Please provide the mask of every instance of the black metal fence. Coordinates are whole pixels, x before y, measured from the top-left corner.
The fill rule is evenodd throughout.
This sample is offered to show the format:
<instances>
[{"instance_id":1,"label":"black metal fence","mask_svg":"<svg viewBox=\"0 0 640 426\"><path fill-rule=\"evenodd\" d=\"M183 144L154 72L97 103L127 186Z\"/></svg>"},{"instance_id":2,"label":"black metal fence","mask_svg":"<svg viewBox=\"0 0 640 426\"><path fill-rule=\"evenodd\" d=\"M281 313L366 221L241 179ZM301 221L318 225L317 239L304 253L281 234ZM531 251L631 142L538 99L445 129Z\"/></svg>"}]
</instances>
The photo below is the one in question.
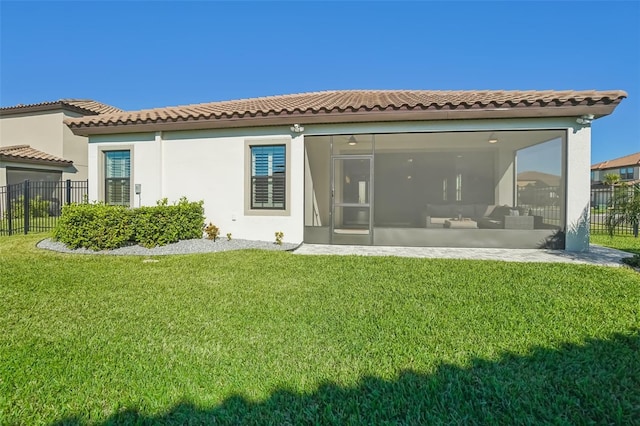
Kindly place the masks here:
<instances>
[{"instance_id":1,"label":"black metal fence","mask_svg":"<svg viewBox=\"0 0 640 426\"><path fill-rule=\"evenodd\" d=\"M518 206L528 209L528 214L541 217L544 225L554 226L559 227L562 223L561 198L560 186L536 186L528 185L526 186L517 188L518 194Z\"/></svg>"},{"instance_id":2,"label":"black metal fence","mask_svg":"<svg viewBox=\"0 0 640 426\"><path fill-rule=\"evenodd\" d=\"M56 182L34 182L26 180L20 183L0 187L0 235L11 235L21 233L37 232L49 230L55 227L57 220L61 213L62 205L74 202L82 202L86 200L88 193L88 181L73 181L69 180Z\"/></svg>"},{"instance_id":3,"label":"black metal fence","mask_svg":"<svg viewBox=\"0 0 640 426\"><path fill-rule=\"evenodd\" d=\"M590 224L591 232L597 234L608 233L607 223L610 218L618 214L618 203L623 199L628 199L633 196L634 186L612 186L603 188L595 188L591 190L591 199ZM638 230L629 223L621 222L614 227L614 233L618 235L638 235ZM620 191L627 191L627 197L623 197Z\"/></svg>"}]
</instances>

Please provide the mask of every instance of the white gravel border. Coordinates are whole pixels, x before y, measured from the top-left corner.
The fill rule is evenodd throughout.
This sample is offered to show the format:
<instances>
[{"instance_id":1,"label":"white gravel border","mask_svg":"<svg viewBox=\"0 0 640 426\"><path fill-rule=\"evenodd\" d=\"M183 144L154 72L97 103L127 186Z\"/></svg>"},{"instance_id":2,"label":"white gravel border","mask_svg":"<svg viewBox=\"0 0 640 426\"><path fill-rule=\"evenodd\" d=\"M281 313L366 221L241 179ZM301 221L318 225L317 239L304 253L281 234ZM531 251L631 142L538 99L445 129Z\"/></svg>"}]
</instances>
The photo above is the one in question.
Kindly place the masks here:
<instances>
[{"instance_id":1,"label":"white gravel border","mask_svg":"<svg viewBox=\"0 0 640 426\"><path fill-rule=\"evenodd\" d=\"M65 253L103 255L138 255L143 256L206 253L248 249L256 249L278 251L292 251L301 245L299 244L285 243L278 245L273 242L236 239L229 241L224 238L219 239L215 242L208 239L201 239L185 240L163 246L151 248L147 248L137 245L128 246L110 250L95 251L83 248L75 249L69 249L62 243L48 238L38 242L37 247L43 249Z\"/></svg>"}]
</instances>

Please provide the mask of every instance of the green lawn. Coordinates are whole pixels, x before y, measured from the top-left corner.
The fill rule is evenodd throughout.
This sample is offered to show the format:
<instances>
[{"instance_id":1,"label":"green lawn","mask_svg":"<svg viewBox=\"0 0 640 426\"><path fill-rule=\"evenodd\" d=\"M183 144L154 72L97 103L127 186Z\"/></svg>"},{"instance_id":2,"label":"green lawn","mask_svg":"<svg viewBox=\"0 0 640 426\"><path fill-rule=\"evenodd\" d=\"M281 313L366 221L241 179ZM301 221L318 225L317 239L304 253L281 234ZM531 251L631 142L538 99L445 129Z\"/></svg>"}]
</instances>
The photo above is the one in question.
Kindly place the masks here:
<instances>
[{"instance_id":1,"label":"green lawn","mask_svg":"<svg viewBox=\"0 0 640 426\"><path fill-rule=\"evenodd\" d=\"M216 424L400 424L477 423L632 424L640 419L640 275L628 269L559 264L528 264L476 261L359 257L297 256L284 252L236 252L154 258L159 262L145 263L143 258L71 255L43 252L33 248L38 236L0 237L0 423L7 424Z\"/></svg>"},{"instance_id":2,"label":"green lawn","mask_svg":"<svg viewBox=\"0 0 640 426\"><path fill-rule=\"evenodd\" d=\"M611 237L605 234L591 234L590 238L590 242L596 244L634 253L640 254L640 237L637 238L632 235L615 235Z\"/></svg>"}]
</instances>

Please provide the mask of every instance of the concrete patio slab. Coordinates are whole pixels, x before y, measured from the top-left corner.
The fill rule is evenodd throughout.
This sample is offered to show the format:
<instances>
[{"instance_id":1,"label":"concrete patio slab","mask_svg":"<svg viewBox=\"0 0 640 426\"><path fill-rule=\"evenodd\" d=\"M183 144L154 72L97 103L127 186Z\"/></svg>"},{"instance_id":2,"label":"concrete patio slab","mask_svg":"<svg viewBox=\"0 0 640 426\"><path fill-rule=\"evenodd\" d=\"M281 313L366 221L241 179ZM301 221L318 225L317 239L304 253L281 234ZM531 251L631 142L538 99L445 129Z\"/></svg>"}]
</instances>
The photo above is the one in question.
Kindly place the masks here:
<instances>
[{"instance_id":1,"label":"concrete patio slab","mask_svg":"<svg viewBox=\"0 0 640 426\"><path fill-rule=\"evenodd\" d=\"M632 254L618 250L590 244L590 252L569 252L558 250L525 249L465 248L369 246L333 245L303 244L293 252L300 255L350 255L373 256L390 256L424 258L457 259L492 260L518 262L542 262L588 264L593 265L618 267L623 266L620 259L633 256Z\"/></svg>"}]
</instances>

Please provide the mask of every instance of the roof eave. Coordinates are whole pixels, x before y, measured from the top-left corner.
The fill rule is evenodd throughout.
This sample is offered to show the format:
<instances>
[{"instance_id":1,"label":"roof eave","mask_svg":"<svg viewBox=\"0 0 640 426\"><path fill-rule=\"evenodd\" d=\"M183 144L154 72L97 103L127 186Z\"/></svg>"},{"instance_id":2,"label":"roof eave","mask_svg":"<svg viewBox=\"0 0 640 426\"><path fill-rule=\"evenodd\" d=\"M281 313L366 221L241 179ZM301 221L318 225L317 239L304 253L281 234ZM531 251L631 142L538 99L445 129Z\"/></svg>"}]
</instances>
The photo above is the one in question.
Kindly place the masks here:
<instances>
[{"instance_id":1,"label":"roof eave","mask_svg":"<svg viewBox=\"0 0 640 426\"><path fill-rule=\"evenodd\" d=\"M188 130L217 129L287 125L297 122L301 124L327 124L406 121L424 121L474 119L577 117L587 114L591 114L598 118L611 114L622 99L618 99L606 104L600 103L591 105L549 106L502 108L448 109L433 109L429 110L417 109L376 111L332 112L315 112L311 111L273 114L256 117L233 117L229 118L160 120L147 122L95 124L91 123L76 124L73 119L64 120L75 135L85 136L106 134Z\"/></svg>"},{"instance_id":2,"label":"roof eave","mask_svg":"<svg viewBox=\"0 0 640 426\"><path fill-rule=\"evenodd\" d=\"M79 113L85 115L98 115L96 112L62 102L56 102L51 104L39 105L18 106L0 110L0 116L17 115L38 112L45 112L63 110Z\"/></svg>"},{"instance_id":3,"label":"roof eave","mask_svg":"<svg viewBox=\"0 0 640 426\"><path fill-rule=\"evenodd\" d=\"M604 171L608 170L619 169L625 167L636 167L640 165L640 163L636 162L629 162L611 166L611 165L606 166L602 166L596 165L591 167L591 170L596 171Z\"/></svg>"},{"instance_id":4,"label":"roof eave","mask_svg":"<svg viewBox=\"0 0 640 426\"><path fill-rule=\"evenodd\" d=\"M65 167L69 167L73 166L73 161L67 160L63 161L55 160L40 159L26 158L8 155L4 155L0 154L0 161L6 162L31 164L46 165Z\"/></svg>"}]
</instances>

